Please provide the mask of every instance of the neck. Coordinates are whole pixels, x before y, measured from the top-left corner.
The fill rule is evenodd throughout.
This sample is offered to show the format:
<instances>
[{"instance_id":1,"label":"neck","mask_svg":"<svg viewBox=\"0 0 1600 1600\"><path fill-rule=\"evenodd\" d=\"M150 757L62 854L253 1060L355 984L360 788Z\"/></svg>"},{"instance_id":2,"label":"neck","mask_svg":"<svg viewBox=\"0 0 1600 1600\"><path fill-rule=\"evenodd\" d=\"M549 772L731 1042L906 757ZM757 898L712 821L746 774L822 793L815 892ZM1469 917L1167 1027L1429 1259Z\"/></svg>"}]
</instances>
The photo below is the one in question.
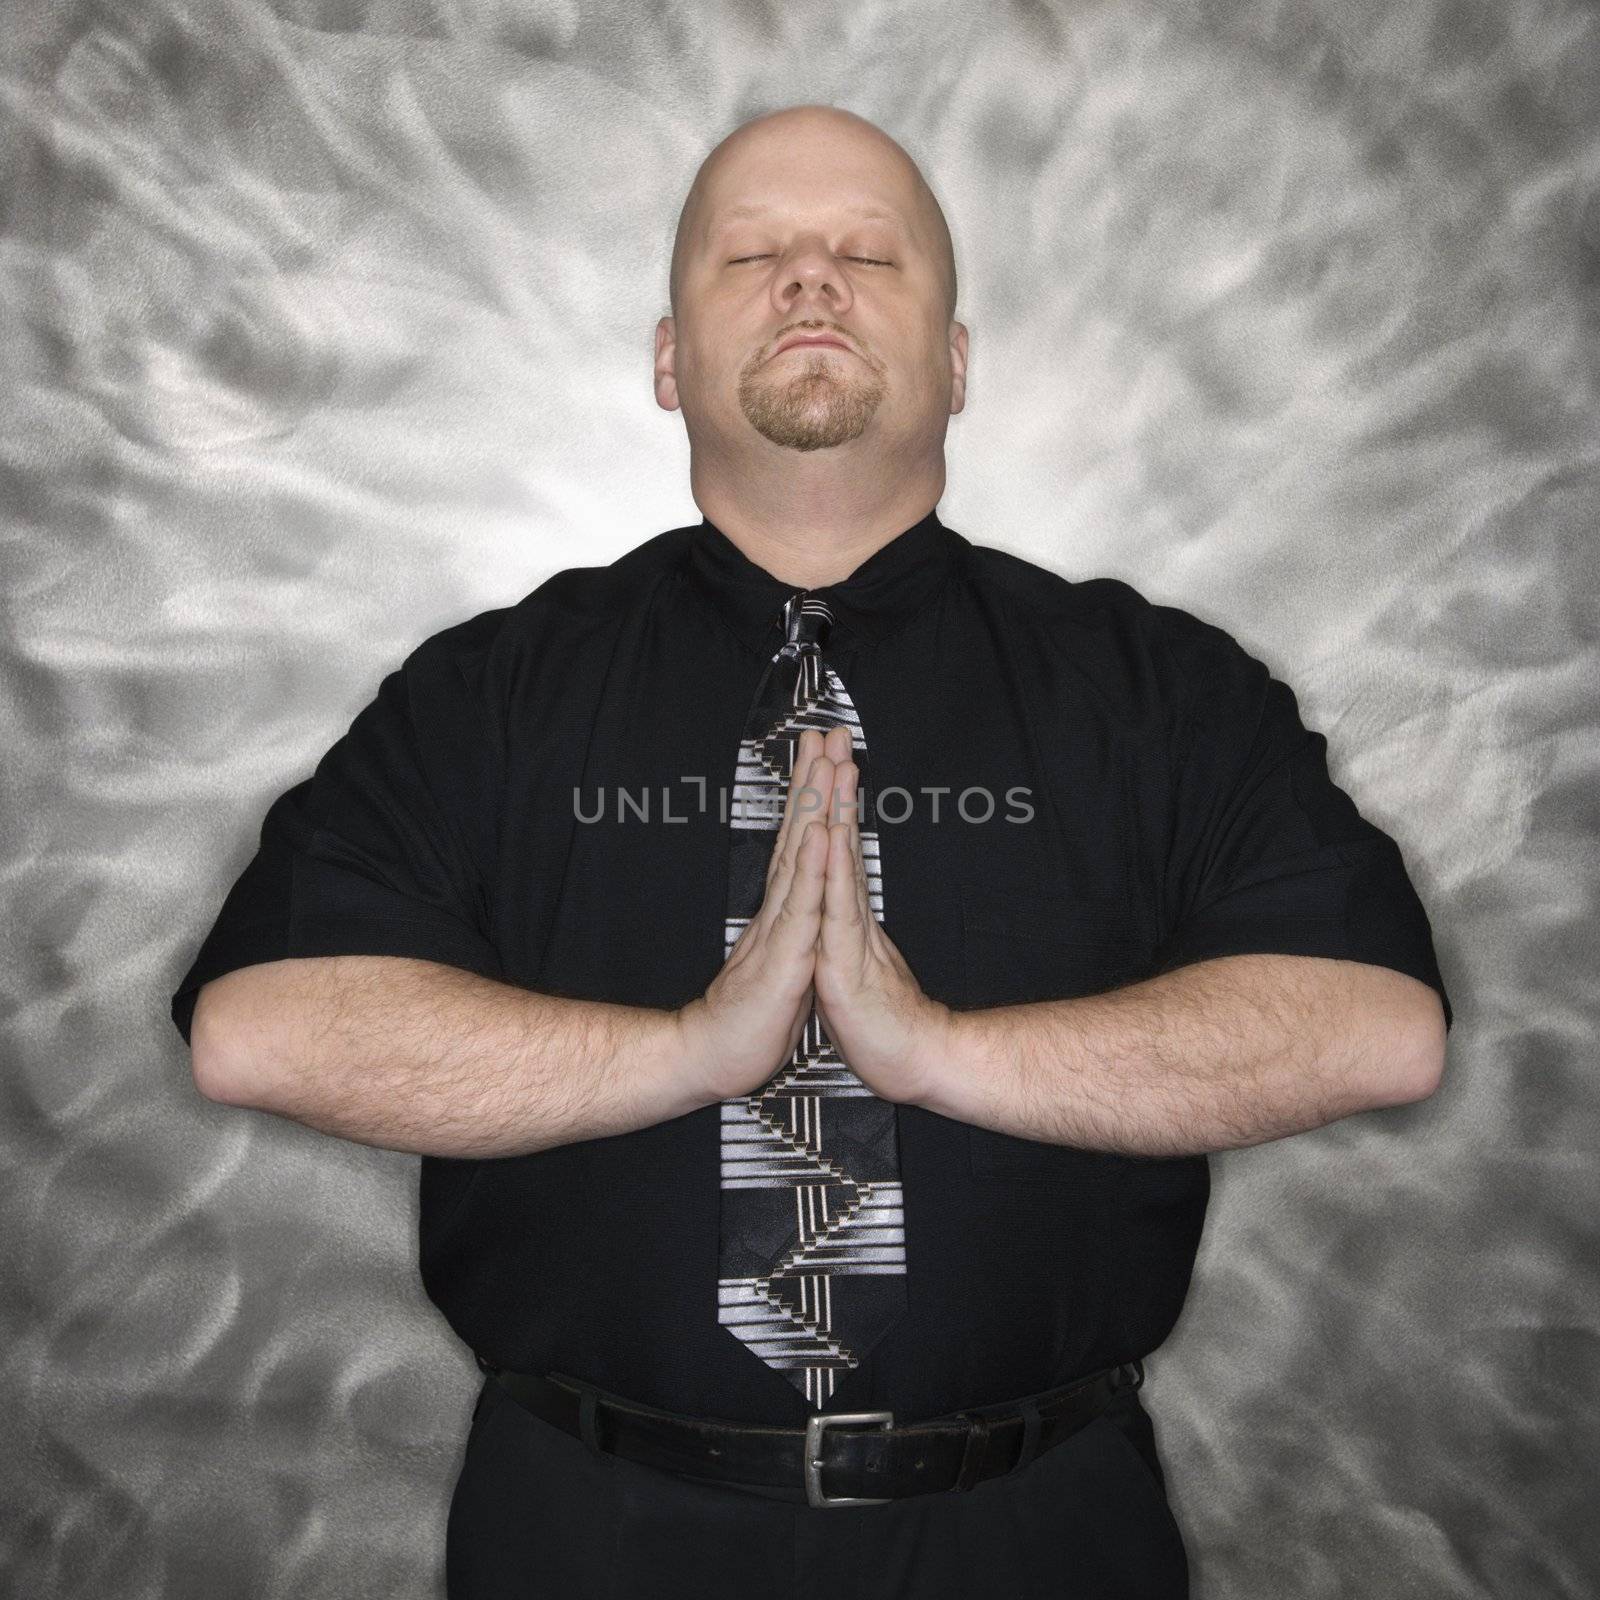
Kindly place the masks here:
<instances>
[{"instance_id":1,"label":"neck","mask_svg":"<svg viewBox=\"0 0 1600 1600\"><path fill-rule=\"evenodd\" d=\"M945 472L942 454L926 473L886 486L863 474L847 484L809 479L751 493L751 485L741 484L736 493L707 474L698 476L691 464L691 492L697 507L744 555L783 582L798 588L816 588L842 581L874 553L934 509L944 490Z\"/></svg>"}]
</instances>

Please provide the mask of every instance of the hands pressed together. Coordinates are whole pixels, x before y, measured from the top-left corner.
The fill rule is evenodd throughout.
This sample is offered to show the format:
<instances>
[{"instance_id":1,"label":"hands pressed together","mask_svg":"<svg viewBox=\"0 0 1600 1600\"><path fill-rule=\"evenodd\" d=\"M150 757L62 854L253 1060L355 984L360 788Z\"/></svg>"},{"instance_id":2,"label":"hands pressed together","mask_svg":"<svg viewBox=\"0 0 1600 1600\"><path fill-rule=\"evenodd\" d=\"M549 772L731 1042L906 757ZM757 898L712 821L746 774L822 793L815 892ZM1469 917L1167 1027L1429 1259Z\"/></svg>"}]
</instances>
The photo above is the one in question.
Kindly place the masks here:
<instances>
[{"instance_id":1,"label":"hands pressed together","mask_svg":"<svg viewBox=\"0 0 1600 1600\"><path fill-rule=\"evenodd\" d=\"M690 1061L715 1100L750 1094L767 1082L796 1049L813 1001L826 1034L856 1076L881 1099L898 1103L915 1101L941 1058L953 1012L927 996L871 911L859 829L858 777L847 726L827 731L805 730L800 735L784 812L767 873L764 900L705 993L678 1012Z\"/></svg>"}]
</instances>

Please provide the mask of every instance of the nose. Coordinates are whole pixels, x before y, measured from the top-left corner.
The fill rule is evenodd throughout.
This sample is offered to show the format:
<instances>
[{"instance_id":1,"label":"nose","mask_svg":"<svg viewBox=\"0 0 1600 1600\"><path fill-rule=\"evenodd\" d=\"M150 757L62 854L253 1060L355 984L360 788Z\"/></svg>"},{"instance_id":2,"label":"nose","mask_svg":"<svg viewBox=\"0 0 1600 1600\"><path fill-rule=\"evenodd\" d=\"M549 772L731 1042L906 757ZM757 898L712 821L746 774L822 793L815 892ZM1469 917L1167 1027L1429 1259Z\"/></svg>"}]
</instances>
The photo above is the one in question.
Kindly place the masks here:
<instances>
[{"instance_id":1,"label":"nose","mask_svg":"<svg viewBox=\"0 0 1600 1600\"><path fill-rule=\"evenodd\" d=\"M817 242L813 241L796 247L780 272L773 275L774 299L780 311L791 316L808 300L815 301L833 314L851 304L851 294L848 282L833 254Z\"/></svg>"}]
</instances>

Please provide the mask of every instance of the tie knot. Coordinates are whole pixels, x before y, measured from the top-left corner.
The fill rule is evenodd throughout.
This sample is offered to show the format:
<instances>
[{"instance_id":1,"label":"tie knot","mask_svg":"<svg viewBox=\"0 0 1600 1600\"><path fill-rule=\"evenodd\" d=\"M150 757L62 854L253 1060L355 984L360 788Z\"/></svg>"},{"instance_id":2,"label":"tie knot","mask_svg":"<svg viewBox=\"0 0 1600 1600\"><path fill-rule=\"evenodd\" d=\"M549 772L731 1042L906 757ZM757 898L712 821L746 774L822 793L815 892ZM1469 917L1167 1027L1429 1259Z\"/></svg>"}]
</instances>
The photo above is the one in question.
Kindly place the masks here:
<instances>
[{"instance_id":1,"label":"tie knot","mask_svg":"<svg viewBox=\"0 0 1600 1600\"><path fill-rule=\"evenodd\" d=\"M800 591L785 602L785 621L786 641L783 649L785 653L793 654L807 648L820 649L826 641L832 621L832 613L824 601L805 591Z\"/></svg>"}]
</instances>

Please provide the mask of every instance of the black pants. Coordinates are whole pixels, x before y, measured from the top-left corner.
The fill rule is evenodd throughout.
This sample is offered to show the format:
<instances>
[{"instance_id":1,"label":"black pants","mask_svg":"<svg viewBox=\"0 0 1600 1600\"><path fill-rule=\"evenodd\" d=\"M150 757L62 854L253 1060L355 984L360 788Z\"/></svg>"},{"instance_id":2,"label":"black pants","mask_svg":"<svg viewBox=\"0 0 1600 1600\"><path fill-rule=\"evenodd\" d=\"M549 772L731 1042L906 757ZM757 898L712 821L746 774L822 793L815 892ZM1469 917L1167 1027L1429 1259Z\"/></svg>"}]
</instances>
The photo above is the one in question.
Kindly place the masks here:
<instances>
[{"instance_id":1,"label":"black pants","mask_svg":"<svg viewBox=\"0 0 1600 1600\"><path fill-rule=\"evenodd\" d=\"M812 1508L702 1483L600 1452L527 1412L491 1378L478 1405L447 1519L446 1560L448 1600L739 1600L818 1596L833 1600L929 1600L990 1594L1018 1600L1187 1600L1190 1580L1182 1538L1167 1501L1149 1419L1135 1391L1119 1394L1105 1413L1013 1475L984 1481L968 1492L922 1495L871 1506Z\"/></svg>"}]
</instances>

